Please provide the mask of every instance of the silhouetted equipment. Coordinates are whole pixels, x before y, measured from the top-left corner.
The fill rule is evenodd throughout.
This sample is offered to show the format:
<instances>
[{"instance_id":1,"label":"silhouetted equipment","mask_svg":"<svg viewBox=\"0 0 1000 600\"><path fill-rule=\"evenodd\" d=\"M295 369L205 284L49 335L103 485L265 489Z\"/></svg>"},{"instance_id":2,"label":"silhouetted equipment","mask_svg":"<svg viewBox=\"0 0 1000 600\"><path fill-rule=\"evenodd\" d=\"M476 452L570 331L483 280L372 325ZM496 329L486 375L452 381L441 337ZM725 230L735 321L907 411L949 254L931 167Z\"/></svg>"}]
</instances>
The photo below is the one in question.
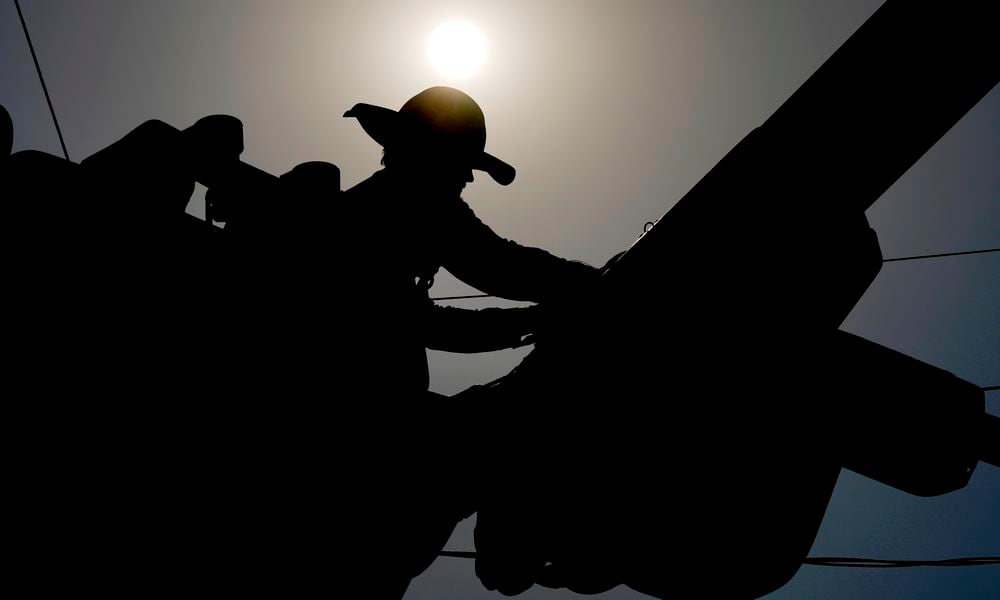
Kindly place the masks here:
<instances>
[{"instance_id":1,"label":"silhouetted equipment","mask_svg":"<svg viewBox=\"0 0 1000 600\"><path fill-rule=\"evenodd\" d=\"M394 374L368 380L372 355L330 364L351 317L352 299L341 293L358 273L341 261L365 235L341 213L339 170L328 163L303 163L279 178L240 161L243 127L234 117L210 116L184 130L151 120L79 164L36 151L0 152L0 171L5 187L4 255L8 258L8 368L32 397L18 422L32 456L14 466L23 469L17 566L28 572L56 565L67 579L127 596L157 580L165 589L189 591L203 576L217 587L238 581L258 592L301 596L334 559L361 583L398 597L415 564L394 553L386 568L402 578L385 583L376 566L314 533L374 526L373 547L384 533L414 542L441 534L426 523L458 518L477 507L477 572L486 586L515 594L538 582L591 594L623 583L659 598L710 581L714 597L758 597L788 582L808 554L841 468L848 468L911 493L930 496L962 488L979 460L998 464L998 419L985 416L982 390L937 368L837 329L881 269L881 252L863 212L999 80L989 3L961 2L940 5L890 0L763 125L750 134L626 252L611 262L594 293L555 313L548 334L512 375L468 393L468 412L446 403L392 408L397 420L388 419L381 391ZM427 455L410 451L418 438L441 439L452 423L445 417L422 420L424 410L474 417L481 452L459 466L470 477L424 480ZM435 489L453 505L334 493L342 480L363 488L397 478L404 490ZM207 186L209 225L184 213L196 181ZM717 565L701 559L719 550L745 557L719 578ZM377 510L397 519L361 524L352 516ZM348 507L317 526L331 497ZM0 151L10 147L11 128L1 112ZM436 432L415 431L414 422L437 424ZM192 351L210 358L207 373ZM339 393L334 402L316 387Z\"/></svg>"},{"instance_id":2,"label":"silhouetted equipment","mask_svg":"<svg viewBox=\"0 0 1000 600\"><path fill-rule=\"evenodd\" d=\"M623 583L663 599L711 581L713 596L750 598L778 589L795 574L815 537L840 469L846 467L913 494L932 495L963 488L978 460L995 460L1000 437L987 434L996 421L985 416L983 391L957 377L894 351L836 330L880 270L882 254L863 212L998 81L1000 64L995 58L990 9L976 2L942 5L889 0L760 127L749 134L681 200L607 270L599 289L538 342L535 351L511 374L491 388L505 399L507 420L497 424L518 446L497 439L493 468L522 484L506 492L493 486L478 506L477 571L486 586L514 594L537 582L592 593ZM746 557L747 563L727 566L724 578L703 557L721 551Z\"/></svg>"},{"instance_id":3,"label":"silhouetted equipment","mask_svg":"<svg viewBox=\"0 0 1000 600\"><path fill-rule=\"evenodd\" d=\"M302 595L310 580L302 572L319 572L342 552L326 550L320 555L310 533L330 496L329 451L345 457L349 451L330 439L333 406L315 394L329 354L317 351L317 340L328 344L332 306L323 303L333 278L323 276L330 257L313 251L320 242L309 227L290 228L296 218L310 222L340 190L336 166L307 163L278 178L240 162L243 126L233 117L214 116L181 130L159 121L145 122L114 144L77 164L42 152L22 150L0 160L6 210L2 237L7 281L5 338L11 390L23 395L16 407L20 435L15 480L20 491L8 510L19 519L10 538L20 553L13 568L56 590L63 581L132 596L136 589L189 590L195 585L258 588L268 593ZM217 206L233 228L220 229L184 212L197 180L211 187L216 199L226 199L226 189L254 187L238 206ZM262 214L269 207L273 223L262 240L248 239L265 231ZM350 420L351 407L344 406L337 415ZM261 520L261 506L276 512ZM306 195L310 179L320 182Z\"/></svg>"}]
</instances>

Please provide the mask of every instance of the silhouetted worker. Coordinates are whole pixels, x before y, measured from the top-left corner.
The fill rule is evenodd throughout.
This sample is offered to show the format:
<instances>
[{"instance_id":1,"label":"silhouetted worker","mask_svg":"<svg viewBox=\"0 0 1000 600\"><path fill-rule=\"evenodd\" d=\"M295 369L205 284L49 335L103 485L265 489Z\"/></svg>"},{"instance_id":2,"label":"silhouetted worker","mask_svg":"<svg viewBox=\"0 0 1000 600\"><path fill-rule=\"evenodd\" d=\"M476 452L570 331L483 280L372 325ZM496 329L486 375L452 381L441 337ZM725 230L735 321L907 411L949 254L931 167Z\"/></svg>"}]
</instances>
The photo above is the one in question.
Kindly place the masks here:
<instances>
[{"instance_id":1,"label":"silhouetted worker","mask_svg":"<svg viewBox=\"0 0 1000 600\"><path fill-rule=\"evenodd\" d=\"M485 171L501 185L509 185L515 177L515 168L484 151L486 136L484 113L472 98L456 89L434 86L408 100L399 111L366 104L357 104L344 115L357 118L364 130L384 148L383 169L346 192L341 204L359 217L349 223L370 225L358 262L373 276L362 275L368 287L362 288L367 300L392 311L382 317L389 337L378 340L383 362L378 370L392 372L399 392L416 393L427 391L428 377L424 348L428 340L447 346L447 337L430 325L437 324L454 331L447 321L428 311L427 291L441 266L460 279L483 292L504 298L542 303L573 296L596 280L597 270L583 263L558 258L545 251L503 239L481 222L460 196L467 183L473 182L473 170ZM524 317L496 317L509 320L526 319L528 311L511 311Z\"/></svg>"},{"instance_id":2,"label":"silhouetted worker","mask_svg":"<svg viewBox=\"0 0 1000 600\"><path fill-rule=\"evenodd\" d=\"M474 511L463 460L441 456L436 448L458 416L458 406L429 393L426 347L457 351L475 351L514 346L536 326L534 309L472 311L434 306L427 294L440 267L481 291L508 299L546 303L577 295L597 281L598 269L502 238L478 219L460 195L477 170L484 171L503 186L514 181L515 168L485 152L486 130L483 112L471 97L451 87L434 87L415 95L399 111L359 103L344 115L356 118L367 133L384 147L383 169L351 189L337 202L339 221L353 230L337 232L336 244L349 243L335 274L360 297L352 303L338 342L350 350L349 367L334 367L362 394L391 404L393 414L382 417L400 425L379 426L387 442L407 451L367 465L393 486L379 485L365 499L368 514L378 512L373 506L384 501L383 513L367 536L392 549L393 557L378 562L385 594L401 596L412 578L429 566L457 523Z\"/></svg>"}]
</instances>

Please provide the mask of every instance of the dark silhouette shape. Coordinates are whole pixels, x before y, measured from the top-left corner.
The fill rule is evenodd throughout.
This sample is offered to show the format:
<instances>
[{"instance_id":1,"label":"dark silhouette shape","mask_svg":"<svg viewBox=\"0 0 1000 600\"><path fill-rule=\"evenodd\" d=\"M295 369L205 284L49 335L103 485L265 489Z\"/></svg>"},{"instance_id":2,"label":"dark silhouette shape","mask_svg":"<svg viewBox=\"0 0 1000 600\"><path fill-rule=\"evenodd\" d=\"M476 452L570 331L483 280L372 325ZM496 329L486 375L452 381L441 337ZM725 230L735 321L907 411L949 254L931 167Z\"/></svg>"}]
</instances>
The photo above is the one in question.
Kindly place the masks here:
<instances>
[{"instance_id":1,"label":"dark silhouette shape","mask_svg":"<svg viewBox=\"0 0 1000 600\"><path fill-rule=\"evenodd\" d=\"M104 539L74 575L97 581L121 577L123 586L180 571L171 584L182 590L198 577L286 595L330 585L378 598L401 598L410 580L432 562L459 520L473 513L472 497L456 474L473 470L468 461L441 462L436 446L459 426L457 405L429 392L425 347L472 353L521 345L540 320L536 308L473 311L436 306L426 292L440 266L490 293L515 299L552 302L597 283L597 269L502 239L477 219L459 195L475 169L485 169L503 184L513 180L514 169L485 152L485 122L473 99L451 88L432 88L409 100L399 112L360 104L350 111L385 147L385 168L349 191L340 191L340 170L326 162L303 163L278 178L243 162L242 123L226 115L206 117L185 130L150 120L79 164L39 152L17 152L6 161L3 181L14 197L46 200L14 204L19 230L9 237L27 258L16 278L16 313L27 316L10 338L21 351L14 364L34 381L59 372L59 390L101 395L108 407L75 413L86 435L128 445L99 454L75 432L59 429L57 448L76 444L101 467L86 476L100 492L75 502L77 510L101 516L103 538L74 517L54 520L44 529L86 543ZM184 213L196 181L207 186L208 224ZM132 488L146 490L131 505L101 506L108 498ZM204 351L205 367L192 369L190 351ZM368 558L388 544L395 552L378 563ZM67 466L60 481L68 485L83 474ZM94 563L113 564L130 574L124 578ZM40 457L38 471L52 467L52 457ZM192 389L205 395L191 402ZM148 513L164 514L151 524Z\"/></svg>"},{"instance_id":2,"label":"dark silhouette shape","mask_svg":"<svg viewBox=\"0 0 1000 600\"><path fill-rule=\"evenodd\" d=\"M622 584L663 599L710 582L713 597L755 598L785 585L807 556L842 466L916 495L939 495L965 486L978 460L994 461L998 450L997 419L985 416L983 391L945 372L837 329L879 271L882 256L864 211L1000 79L1000 64L991 56L988 9L971 2L947 7L890 0L760 127L752 132L604 273L596 290L540 337L534 351L512 374L481 390L495 395L490 404L510 407L496 423L499 435L482 446L503 449L481 458L485 473L501 473L519 485L493 488L478 504L476 571L486 586L513 595L538 582L592 594ZM744 558L724 568L704 558L720 550Z\"/></svg>"},{"instance_id":3,"label":"dark silhouette shape","mask_svg":"<svg viewBox=\"0 0 1000 600\"><path fill-rule=\"evenodd\" d=\"M399 596L410 579L432 563L458 521L473 512L469 490L456 482L456 468L471 472L471 462L442 461L437 451L439 437L426 435L446 425L457 427L458 406L428 397L425 347L457 351L480 351L520 345L522 336L534 330L538 320L536 309L477 310L437 307L426 294L440 266L478 289L506 298L551 303L585 290L597 282L597 269L502 239L481 222L459 196L475 169L487 171L498 183L509 184L514 178L514 168L484 152L486 133L483 113L470 97L449 87L428 88L405 103L398 112L360 103L347 112L385 149L383 169L344 193L338 203L337 228L324 237L340 241L338 254L353 258L337 265L338 275L366 294L363 301L352 300L343 308L355 318L339 330L343 342L355 351L350 360L350 375L361 390L379 380L380 394L413 404L419 437L406 446L421 467L415 471L395 458L370 466L391 475L386 482L408 481L425 492L402 501L387 486L372 495L387 497L389 504L380 518L385 535L376 544L397 547L397 569L380 570L381 581L399 580ZM360 539L373 539L365 532ZM369 228L377 229L377 240Z\"/></svg>"},{"instance_id":4,"label":"dark silhouette shape","mask_svg":"<svg viewBox=\"0 0 1000 600\"><path fill-rule=\"evenodd\" d=\"M500 334L499 344L485 343L489 346L512 345L533 326L530 310L467 312L456 309L434 309L426 293L438 268L443 266L460 279L481 290L506 298L548 303L586 289L598 279L596 269L500 238L478 219L460 197L461 189L473 179L472 169L486 169L499 183L509 183L514 177L514 168L484 152L485 126L482 112L471 98L452 88L437 87L426 90L405 103L399 112L364 104L355 105L346 115L357 118L366 131L385 147L384 169L344 193L342 220L347 223L367 223L378 228L378 241L364 231L364 239L351 239L351 247L364 250L364 259L342 267L367 295L365 311L380 318L368 319L371 330L362 333L356 343L382 353L395 352L394 362L370 365L397 374L400 393L423 393L427 388L425 349L429 335L437 348L449 348L447 337L469 330L468 320L483 322L483 328ZM435 325L422 332L412 327L426 327L428 308ZM519 315L526 321L521 326L515 323Z\"/></svg>"},{"instance_id":5,"label":"dark silhouette shape","mask_svg":"<svg viewBox=\"0 0 1000 600\"><path fill-rule=\"evenodd\" d=\"M498 238L459 198L475 168L509 184L515 170L485 152L485 120L472 99L450 88L427 89L397 111L361 104L348 111L385 149L385 170L343 192L338 168L326 162L303 163L278 178L240 161L243 125L232 116L209 116L184 130L151 120L79 164L33 150L0 155L7 212L3 237L8 264L8 371L42 401L22 403L18 421L29 456L16 462L15 555L10 566L40 582L52 581L51 568L77 589L93 586L113 595L198 589L294 596L335 587L343 594L395 599L434 558L458 520L478 510L476 570L486 586L513 595L537 583L593 594L622 583L662 598L691 582L714 581L714 596L756 597L779 587L795 574L812 543L841 467L922 496L963 487L979 459L997 464L998 419L984 417L982 391L948 373L836 329L881 268L880 248L862 212L998 80L984 6L934 8L893 1L881 9L760 128L749 135L640 240L601 271ZM448 400L428 393L425 347L475 351L515 345L540 328L540 344L512 374ZM441 266L485 292L544 304L542 308L476 311L437 307L427 299L428 284ZM456 455L439 452L450 431L475 426L478 453ZM208 224L183 213L196 181L208 186ZM747 558L719 578L716 566L701 560L721 546ZM13 135L0 117L0 151Z\"/></svg>"}]
</instances>

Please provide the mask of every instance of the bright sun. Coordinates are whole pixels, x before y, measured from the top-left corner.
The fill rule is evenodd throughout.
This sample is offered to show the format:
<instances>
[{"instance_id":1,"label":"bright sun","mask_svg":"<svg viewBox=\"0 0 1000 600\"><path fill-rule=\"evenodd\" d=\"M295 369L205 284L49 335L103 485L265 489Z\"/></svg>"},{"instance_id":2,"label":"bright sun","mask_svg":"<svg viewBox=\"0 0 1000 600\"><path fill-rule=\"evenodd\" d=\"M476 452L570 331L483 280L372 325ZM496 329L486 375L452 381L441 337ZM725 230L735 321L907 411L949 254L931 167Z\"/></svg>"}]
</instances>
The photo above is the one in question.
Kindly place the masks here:
<instances>
[{"instance_id":1,"label":"bright sun","mask_svg":"<svg viewBox=\"0 0 1000 600\"><path fill-rule=\"evenodd\" d=\"M432 31L427 42L427 55L433 67L446 77L468 77L477 71L486 60L486 38L478 28L468 21L452 20L441 24Z\"/></svg>"}]
</instances>

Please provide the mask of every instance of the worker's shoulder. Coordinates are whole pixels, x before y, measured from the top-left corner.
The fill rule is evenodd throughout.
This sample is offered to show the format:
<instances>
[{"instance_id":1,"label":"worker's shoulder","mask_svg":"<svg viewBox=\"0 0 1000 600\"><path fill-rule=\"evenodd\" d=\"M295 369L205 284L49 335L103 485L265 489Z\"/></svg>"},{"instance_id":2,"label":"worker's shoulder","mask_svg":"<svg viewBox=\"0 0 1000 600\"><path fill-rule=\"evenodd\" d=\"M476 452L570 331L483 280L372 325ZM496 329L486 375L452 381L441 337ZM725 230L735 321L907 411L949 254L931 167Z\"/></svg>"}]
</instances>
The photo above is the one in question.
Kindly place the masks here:
<instances>
[{"instance_id":1,"label":"worker's shoulder","mask_svg":"<svg viewBox=\"0 0 1000 600\"><path fill-rule=\"evenodd\" d=\"M343 191L343 197L344 199L383 194L389 190L387 184L381 170L376 172L353 186Z\"/></svg>"}]
</instances>

